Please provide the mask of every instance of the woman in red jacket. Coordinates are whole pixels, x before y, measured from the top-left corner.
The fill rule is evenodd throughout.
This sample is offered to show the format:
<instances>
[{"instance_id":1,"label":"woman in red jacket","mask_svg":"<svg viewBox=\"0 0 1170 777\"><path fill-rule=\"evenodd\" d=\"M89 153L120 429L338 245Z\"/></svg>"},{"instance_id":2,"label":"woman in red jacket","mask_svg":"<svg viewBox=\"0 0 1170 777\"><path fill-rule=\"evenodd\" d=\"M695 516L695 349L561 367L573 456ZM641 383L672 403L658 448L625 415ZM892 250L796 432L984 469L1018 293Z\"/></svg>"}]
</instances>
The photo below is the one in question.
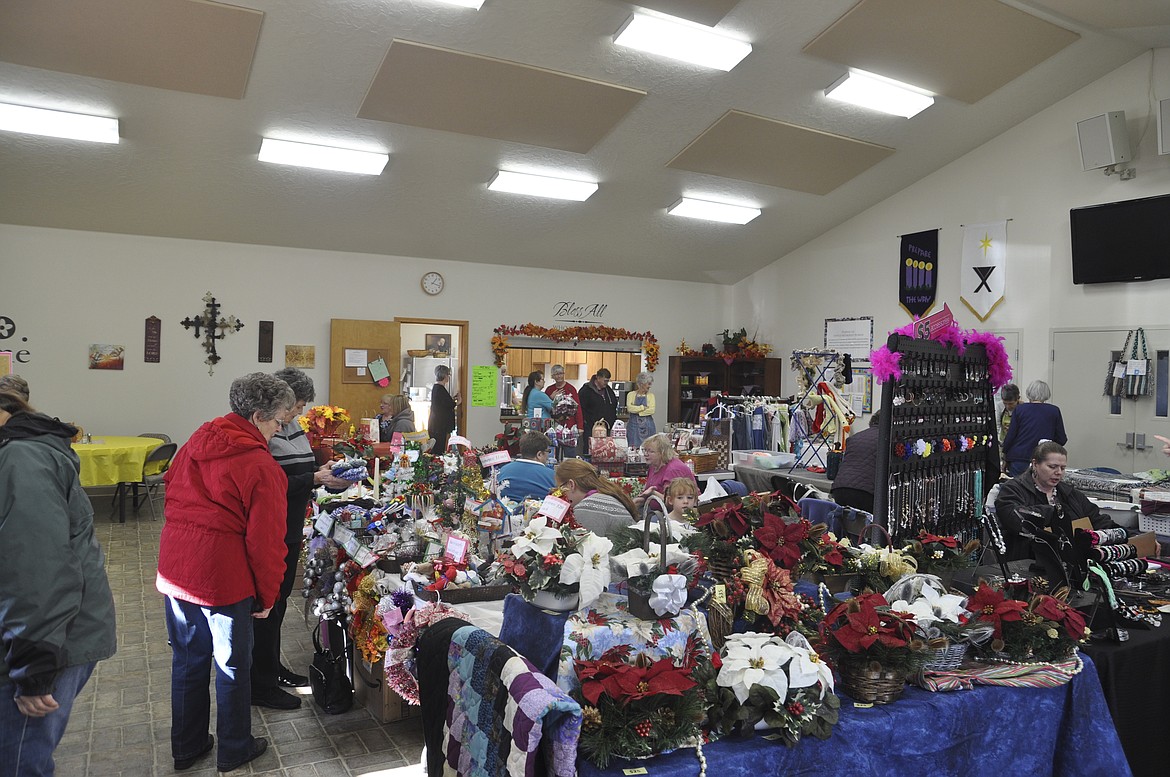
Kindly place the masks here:
<instances>
[{"instance_id":1,"label":"woman in red jacket","mask_svg":"<svg viewBox=\"0 0 1170 777\"><path fill-rule=\"evenodd\" d=\"M296 401L287 383L260 372L235 379L228 395L232 412L202 425L180 449L166 475L165 523L161 536L156 588L167 597L167 628L173 650L171 747L176 771L187 769L211 750L209 677L213 661L216 669L217 731L219 738L217 768L228 772L258 757L267 748L267 740L251 736L251 690L252 618L266 618L277 597L285 569L285 501L287 478L268 450L268 441L281 427Z\"/></svg>"}]
</instances>

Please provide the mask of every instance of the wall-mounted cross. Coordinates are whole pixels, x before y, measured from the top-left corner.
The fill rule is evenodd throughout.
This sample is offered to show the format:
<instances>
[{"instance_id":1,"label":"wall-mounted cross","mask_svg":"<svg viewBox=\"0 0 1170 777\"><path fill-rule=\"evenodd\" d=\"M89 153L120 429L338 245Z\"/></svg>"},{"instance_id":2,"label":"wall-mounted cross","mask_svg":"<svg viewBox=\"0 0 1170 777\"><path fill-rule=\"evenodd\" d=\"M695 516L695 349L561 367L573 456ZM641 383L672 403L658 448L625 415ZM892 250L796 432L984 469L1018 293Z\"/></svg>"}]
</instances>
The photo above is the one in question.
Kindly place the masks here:
<instances>
[{"instance_id":1,"label":"wall-mounted cross","mask_svg":"<svg viewBox=\"0 0 1170 777\"><path fill-rule=\"evenodd\" d=\"M203 337L203 347L209 357L204 362L209 365L209 375L213 374L214 367L220 360L216 347L216 341L223 338L229 333L238 331L245 325L234 316L223 317L219 315L221 306L209 290L203 298L205 305L204 311L195 317L188 317L179 322L187 329L194 329L194 335L196 339Z\"/></svg>"}]
</instances>

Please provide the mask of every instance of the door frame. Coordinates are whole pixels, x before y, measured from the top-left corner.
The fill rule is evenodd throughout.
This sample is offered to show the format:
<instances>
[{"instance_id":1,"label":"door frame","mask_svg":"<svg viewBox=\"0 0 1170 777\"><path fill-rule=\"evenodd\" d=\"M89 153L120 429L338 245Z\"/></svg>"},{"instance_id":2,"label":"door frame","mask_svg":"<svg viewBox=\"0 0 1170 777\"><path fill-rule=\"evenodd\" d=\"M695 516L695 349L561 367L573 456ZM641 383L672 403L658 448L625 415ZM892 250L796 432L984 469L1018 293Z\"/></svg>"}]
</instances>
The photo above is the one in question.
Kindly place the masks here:
<instances>
[{"instance_id":1,"label":"door frame","mask_svg":"<svg viewBox=\"0 0 1170 777\"><path fill-rule=\"evenodd\" d=\"M457 408L456 417L457 427L460 434L469 439L466 417L466 408L469 401L467 391L471 360L468 353L469 333L469 321L465 320L442 319L407 317L395 317L394 321L399 324L425 324L448 326L456 328L458 332L459 353L465 362L463 368L459 370L458 391L461 400Z\"/></svg>"}]
</instances>

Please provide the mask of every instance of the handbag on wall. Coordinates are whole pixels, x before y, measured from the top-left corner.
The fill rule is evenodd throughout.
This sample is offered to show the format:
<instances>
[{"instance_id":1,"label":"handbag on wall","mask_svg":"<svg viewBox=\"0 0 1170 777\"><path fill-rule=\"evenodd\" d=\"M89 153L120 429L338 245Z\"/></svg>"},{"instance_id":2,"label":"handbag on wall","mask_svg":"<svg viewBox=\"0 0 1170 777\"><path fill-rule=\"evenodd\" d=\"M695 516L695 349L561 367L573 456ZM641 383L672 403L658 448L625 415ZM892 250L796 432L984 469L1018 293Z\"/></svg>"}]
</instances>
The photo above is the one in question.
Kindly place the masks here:
<instances>
[{"instance_id":1,"label":"handbag on wall","mask_svg":"<svg viewBox=\"0 0 1170 777\"><path fill-rule=\"evenodd\" d=\"M1153 387L1150 372L1150 361L1148 354L1144 329L1138 328L1133 338L1133 344L1126 370L1124 394L1125 398L1136 398L1152 394ZM1122 358L1126 357L1123 351Z\"/></svg>"},{"instance_id":2,"label":"handbag on wall","mask_svg":"<svg viewBox=\"0 0 1170 777\"><path fill-rule=\"evenodd\" d=\"M1108 362L1103 395L1107 397L1124 397L1125 381L1128 363L1127 356L1134 334L1132 330L1127 334L1127 338L1120 352L1119 359L1115 360L1111 357Z\"/></svg>"},{"instance_id":3,"label":"handbag on wall","mask_svg":"<svg viewBox=\"0 0 1170 777\"><path fill-rule=\"evenodd\" d=\"M334 619L322 619L314 629L313 636L315 651L309 670L310 685L314 701L326 714L340 714L349 710L353 703L354 689L348 673L350 660L351 646L344 624ZM322 647L321 634L322 627L328 629L327 637L328 647Z\"/></svg>"}]
</instances>

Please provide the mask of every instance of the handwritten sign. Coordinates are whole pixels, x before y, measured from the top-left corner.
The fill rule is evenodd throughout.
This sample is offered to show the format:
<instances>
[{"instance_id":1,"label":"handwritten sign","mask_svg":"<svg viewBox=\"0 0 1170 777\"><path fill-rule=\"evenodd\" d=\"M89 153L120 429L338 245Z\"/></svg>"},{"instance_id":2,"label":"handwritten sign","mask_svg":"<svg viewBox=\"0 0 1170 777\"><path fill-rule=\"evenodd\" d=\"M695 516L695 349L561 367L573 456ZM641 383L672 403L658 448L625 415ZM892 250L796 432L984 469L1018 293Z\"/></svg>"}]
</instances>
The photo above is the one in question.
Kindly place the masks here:
<instances>
[{"instance_id":1,"label":"handwritten sign","mask_svg":"<svg viewBox=\"0 0 1170 777\"><path fill-rule=\"evenodd\" d=\"M493 407L497 404L498 396L499 369L491 365L474 365L471 370L472 374L471 381L472 406L480 406Z\"/></svg>"},{"instance_id":2,"label":"handwritten sign","mask_svg":"<svg viewBox=\"0 0 1170 777\"><path fill-rule=\"evenodd\" d=\"M546 516L554 522L558 523L563 520L571 506L569 501L550 495L545 497L544 501L538 511L538 514Z\"/></svg>"},{"instance_id":3,"label":"handwritten sign","mask_svg":"<svg viewBox=\"0 0 1170 777\"><path fill-rule=\"evenodd\" d=\"M481 466L486 467L498 466L512 461L510 454L507 450L497 450L481 455L480 460Z\"/></svg>"},{"instance_id":4,"label":"handwritten sign","mask_svg":"<svg viewBox=\"0 0 1170 777\"><path fill-rule=\"evenodd\" d=\"M321 513L316 520L314 527L317 532L324 537L329 537L334 527L334 519L329 513Z\"/></svg>"},{"instance_id":5,"label":"handwritten sign","mask_svg":"<svg viewBox=\"0 0 1170 777\"><path fill-rule=\"evenodd\" d=\"M454 563L459 564L465 563L469 548L469 540L453 535L449 535L446 539L443 555L446 559Z\"/></svg>"},{"instance_id":6,"label":"handwritten sign","mask_svg":"<svg viewBox=\"0 0 1170 777\"><path fill-rule=\"evenodd\" d=\"M472 445L469 439L459 435L450 435L448 442L448 449L455 446L460 445L471 449Z\"/></svg>"}]
</instances>

